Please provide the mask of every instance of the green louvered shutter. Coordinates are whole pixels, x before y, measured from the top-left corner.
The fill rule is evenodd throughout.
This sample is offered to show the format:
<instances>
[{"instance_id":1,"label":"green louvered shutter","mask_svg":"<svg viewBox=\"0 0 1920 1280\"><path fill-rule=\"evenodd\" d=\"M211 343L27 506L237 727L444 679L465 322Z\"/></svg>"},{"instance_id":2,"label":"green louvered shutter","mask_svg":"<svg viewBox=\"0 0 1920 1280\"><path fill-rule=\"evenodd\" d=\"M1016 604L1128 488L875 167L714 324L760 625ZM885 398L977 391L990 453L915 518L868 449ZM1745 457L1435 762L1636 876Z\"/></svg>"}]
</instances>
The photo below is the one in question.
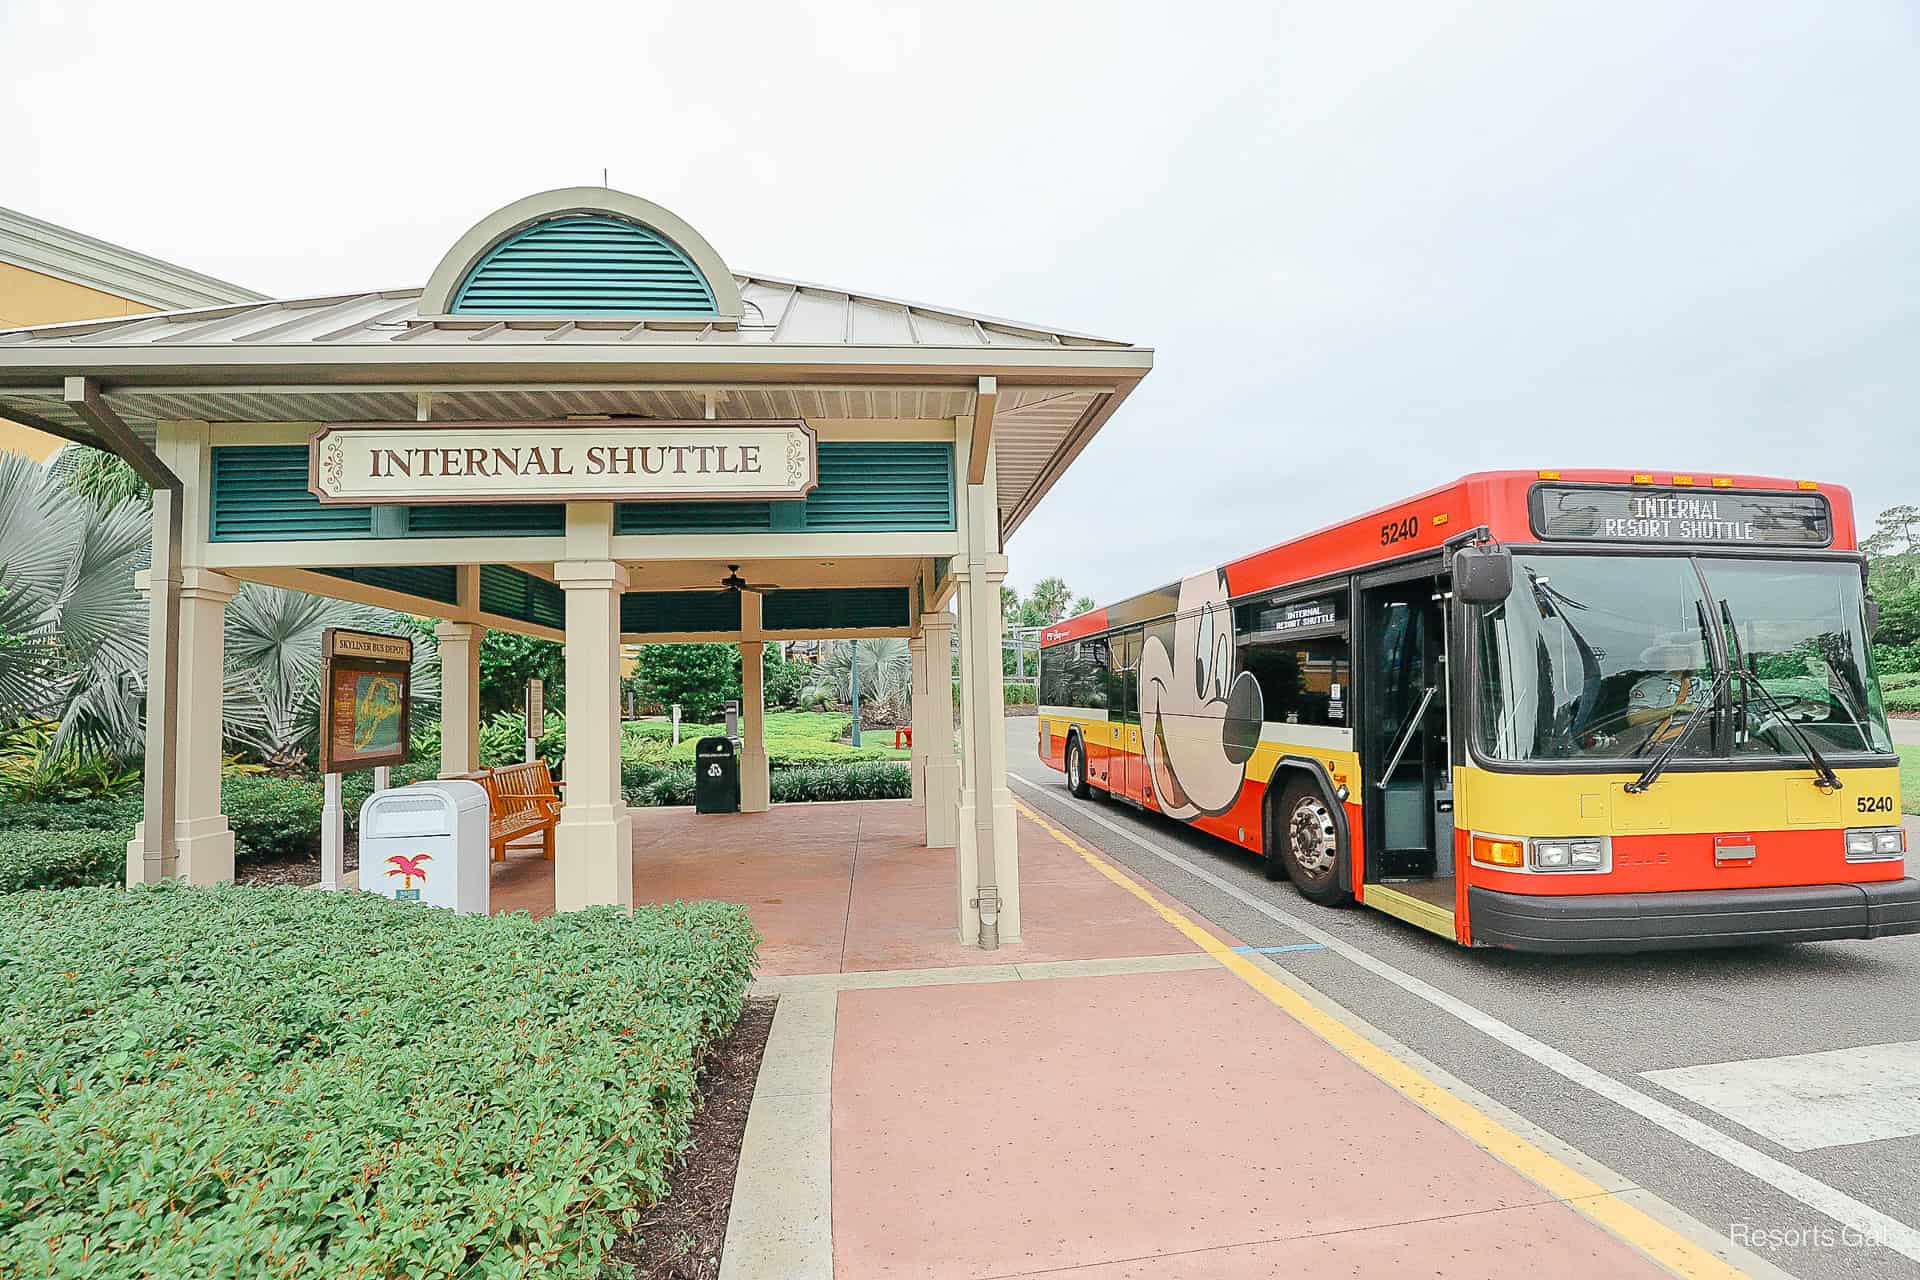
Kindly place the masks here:
<instances>
[{"instance_id":1,"label":"green louvered shutter","mask_svg":"<svg viewBox=\"0 0 1920 1280\"><path fill-rule=\"evenodd\" d=\"M456 292L450 311L456 314L631 315L717 315L713 291L697 267L676 245L645 226L608 217L570 216L533 224L492 247L471 269Z\"/></svg>"},{"instance_id":2,"label":"green louvered shutter","mask_svg":"<svg viewBox=\"0 0 1920 1280\"><path fill-rule=\"evenodd\" d=\"M372 508L364 506L323 505L308 489L309 449L304 446L230 446L211 449L210 538L214 541L275 541L371 537Z\"/></svg>"},{"instance_id":3,"label":"green louvered shutter","mask_svg":"<svg viewBox=\"0 0 1920 1280\"><path fill-rule=\"evenodd\" d=\"M953 445L943 442L842 441L821 443L818 448L819 485L805 501L804 526L809 531L930 531L955 529Z\"/></svg>"}]
</instances>

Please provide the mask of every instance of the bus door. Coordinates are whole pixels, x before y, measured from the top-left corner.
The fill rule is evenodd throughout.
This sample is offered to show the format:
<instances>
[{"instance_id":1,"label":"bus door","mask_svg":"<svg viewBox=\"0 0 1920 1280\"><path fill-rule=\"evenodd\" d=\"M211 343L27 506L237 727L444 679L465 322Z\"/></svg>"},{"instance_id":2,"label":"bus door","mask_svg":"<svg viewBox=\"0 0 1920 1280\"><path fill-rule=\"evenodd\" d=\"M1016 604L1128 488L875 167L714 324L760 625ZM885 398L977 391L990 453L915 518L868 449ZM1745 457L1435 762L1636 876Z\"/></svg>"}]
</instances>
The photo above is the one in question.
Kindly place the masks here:
<instances>
[{"instance_id":1,"label":"bus door","mask_svg":"<svg viewBox=\"0 0 1920 1280\"><path fill-rule=\"evenodd\" d=\"M1145 760L1141 748L1137 676L1143 637L1139 630L1115 634L1111 639L1110 666L1115 678L1110 685L1109 717L1113 732L1112 794L1136 801L1142 797L1146 774Z\"/></svg>"},{"instance_id":2,"label":"bus door","mask_svg":"<svg viewBox=\"0 0 1920 1280\"><path fill-rule=\"evenodd\" d=\"M1361 717L1356 727L1364 780L1365 881L1416 880L1452 875L1452 814L1445 611L1449 579L1426 570L1413 577L1403 571L1390 578L1362 582L1358 632L1362 639Z\"/></svg>"}]
</instances>

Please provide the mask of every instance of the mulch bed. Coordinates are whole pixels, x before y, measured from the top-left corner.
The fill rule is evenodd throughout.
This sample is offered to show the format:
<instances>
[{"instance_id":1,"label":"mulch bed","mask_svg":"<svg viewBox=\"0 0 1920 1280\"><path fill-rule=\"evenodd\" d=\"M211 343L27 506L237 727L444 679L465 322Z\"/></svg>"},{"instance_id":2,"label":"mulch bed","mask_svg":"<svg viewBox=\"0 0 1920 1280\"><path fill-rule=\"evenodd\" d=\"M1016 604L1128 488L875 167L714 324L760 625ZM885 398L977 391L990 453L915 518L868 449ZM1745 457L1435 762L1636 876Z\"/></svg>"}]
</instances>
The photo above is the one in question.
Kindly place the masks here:
<instances>
[{"instance_id":1,"label":"mulch bed","mask_svg":"<svg viewBox=\"0 0 1920 1280\"><path fill-rule=\"evenodd\" d=\"M250 859L236 864L235 881L240 884L270 886L296 886L318 884L320 876L320 863L316 855L276 859ZM357 834L350 829L344 836L343 872L354 872L359 866Z\"/></svg>"},{"instance_id":2,"label":"mulch bed","mask_svg":"<svg viewBox=\"0 0 1920 1280\"><path fill-rule=\"evenodd\" d=\"M603 1275L633 1280L716 1280L719 1272L736 1171L749 1111L776 1004L774 999L750 999L733 1031L711 1054L701 1074L701 1109L694 1119L683 1164L671 1175L671 1194L645 1212L635 1227L617 1240Z\"/></svg>"}]
</instances>

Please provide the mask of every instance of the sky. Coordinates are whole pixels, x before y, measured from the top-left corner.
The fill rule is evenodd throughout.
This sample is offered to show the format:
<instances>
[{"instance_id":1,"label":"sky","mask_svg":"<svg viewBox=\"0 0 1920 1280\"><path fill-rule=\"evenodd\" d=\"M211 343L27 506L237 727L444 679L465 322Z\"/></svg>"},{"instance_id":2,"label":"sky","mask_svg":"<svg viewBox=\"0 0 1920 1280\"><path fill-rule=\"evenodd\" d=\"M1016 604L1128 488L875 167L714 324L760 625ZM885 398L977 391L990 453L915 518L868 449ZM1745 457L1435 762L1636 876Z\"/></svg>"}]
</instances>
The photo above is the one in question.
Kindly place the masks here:
<instances>
[{"instance_id":1,"label":"sky","mask_svg":"<svg viewBox=\"0 0 1920 1280\"><path fill-rule=\"evenodd\" d=\"M601 180L666 205L703 232L731 266L1109 336L1153 348L1156 368L1008 545L1015 586L1051 573L1104 602L1480 469L1587 466L1764 473L1848 484L1864 515L1920 497L1920 166L1920 9L1907 0L1320 3L610 4L108 4L0 2L0 204L279 296L417 286L472 222L524 193Z\"/></svg>"}]
</instances>

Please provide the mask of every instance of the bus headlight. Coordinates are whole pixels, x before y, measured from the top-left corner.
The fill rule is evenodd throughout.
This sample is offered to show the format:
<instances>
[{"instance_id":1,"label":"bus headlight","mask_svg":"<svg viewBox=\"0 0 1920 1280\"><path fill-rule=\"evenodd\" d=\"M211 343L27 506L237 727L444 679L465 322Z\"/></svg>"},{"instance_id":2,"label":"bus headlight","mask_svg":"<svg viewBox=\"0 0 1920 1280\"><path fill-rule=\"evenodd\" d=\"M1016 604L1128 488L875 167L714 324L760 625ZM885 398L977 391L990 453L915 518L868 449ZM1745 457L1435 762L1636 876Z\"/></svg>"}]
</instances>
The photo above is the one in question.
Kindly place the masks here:
<instances>
[{"instance_id":1,"label":"bus headlight","mask_svg":"<svg viewBox=\"0 0 1920 1280\"><path fill-rule=\"evenodd\" d=\"M1535 838L1528 841L1530 870L1547 872L1598 872L1607 870L1609 861L1609 841L1603 837L1579 838Z\"/></svg>"},{"instance_id":2,"label":"bus headlight","mask_svg":"<svg viewBox=\"0 0 1920 1280\"><path fill-rule=\"evenodd\" d=\"M1845 855L1848 862L1857 862L1896 860L1902 858L1906 850L1904 829L1898 827L1848 829L1845 833Z\"/></svg>"}]
</instances>

